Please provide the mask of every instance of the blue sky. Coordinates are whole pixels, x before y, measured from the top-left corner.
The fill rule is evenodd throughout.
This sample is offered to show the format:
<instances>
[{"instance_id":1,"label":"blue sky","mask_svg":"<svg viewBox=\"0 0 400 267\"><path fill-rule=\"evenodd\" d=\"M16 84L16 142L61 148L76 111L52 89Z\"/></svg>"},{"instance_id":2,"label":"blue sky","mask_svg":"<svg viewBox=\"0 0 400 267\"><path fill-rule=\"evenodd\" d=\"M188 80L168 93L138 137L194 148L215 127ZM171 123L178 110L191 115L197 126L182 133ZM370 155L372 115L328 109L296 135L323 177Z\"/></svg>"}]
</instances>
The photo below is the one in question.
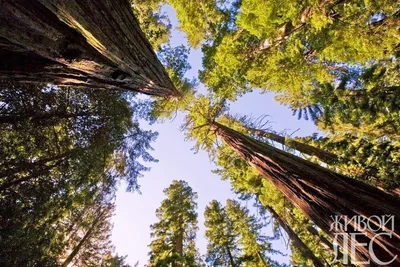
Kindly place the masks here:
<instances>
[{"instance_id":1,"label":"blue sky","mask_svg":"<svg viewBox=\"0 0 400 267\"><path fill-rule=\"evenodd\" d=\"M156 222L155 212L164 198L163 189L169 186L172 180L185 180L198 195L199 230L196 243L203 255L206 250L206 241L204 237L204 226L203 213L206 205L214 198L224 204L226 199L235 197L230 190L229 182L223 181L216 175L211 172L217 167L211 163L206 153L201 151L196 154L192 152L193 143L184 140L184 133L178 129L183 121L183 114L179 114L172 122L166 122L149 126L151 129L159 132L159 137L153 145L154 149L152 155L160 161L151 165L151 171L146 173L144 177L139 180L142 194L125 192L124 184L117 192L116 213L112 220L114 224L112 235L112 240L116 248L116 252L121 255L128 255L127 262L133 265L136 261L140 262L139 266L144 266L148 259L148 245L150 241L150 225ZM311 121L298 120L287 107L282 106L273 100L273 95L269 93L263 95L255 91L242 97L236 102L230 105L230 114L252 115L256 117L267 114L270 116L271 126L277 131L301 129L295 133L300 136L309 135L317 130ZM196 77L201 65L202 54L200 50L192 50L189 59L192 69L187 73L187 77ZM173 28L171 41L173 46L187 43L184 34ZM168 7L164 7L174 28L178 25L176 20L174 11ZM285 249L285 244L281 240L274 243L276 249ZM278 257L277 260L288 262L288 258ZM251 209L251 203L242 203L246 205ZM200 91L204 93L204 87L200 86Z\"/></svg>"}]
</instances>

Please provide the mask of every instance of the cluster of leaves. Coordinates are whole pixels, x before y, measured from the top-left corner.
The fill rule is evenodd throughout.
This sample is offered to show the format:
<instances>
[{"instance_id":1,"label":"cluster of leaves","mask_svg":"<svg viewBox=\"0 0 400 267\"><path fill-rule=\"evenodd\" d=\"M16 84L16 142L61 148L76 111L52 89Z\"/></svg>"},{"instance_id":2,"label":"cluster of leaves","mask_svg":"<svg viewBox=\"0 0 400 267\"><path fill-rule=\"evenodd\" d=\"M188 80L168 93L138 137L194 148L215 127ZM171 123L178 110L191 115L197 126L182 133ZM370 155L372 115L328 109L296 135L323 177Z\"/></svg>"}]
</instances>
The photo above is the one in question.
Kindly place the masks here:
<instances>
[{"instance_id":1,"label":"cluster of leaves","mask_svg":"<svg viewBox=\"0 0 400 267\"><path fill-rule=\"evenodd\" d=\"M208 241L206 261L212 266L246 266L250 267L263 266L280 266L275 261L271 260L268 254L279 253L272 249L269 238L263 234L263 229L265 225L253 215L250 215L248 209L240 205L239 202L232 200L227 200L225 208L217 200L212 200L206 208L204 213L206 230L206 236Z\"/></svg>"},{"instance_id":2,"label":"cluster of leaves","mask_svg":"<svg viewBox=\"0 0 400 267\"><path fill-rule=\"evenodd\" d=\"M164 2L160 0L131 0L132 8L135 15L138 20L142 30L149 41L152 45L154 50L159 50L161 46L169 41L171 25L167 16L161 12L161 4Z\"/></svg>"},{"instance_id":3,"label":"cluster of leaves","mask_svg":"<svg viewBox=\"0 0 400 267\"><path fill-rule=\"evenodd\" d=\"M277 100L281 103L289 106L301 117L313 119L321 129L331 132L341 132L379 137L398 138L399 107L398 92L399 87L398 64L399 46L399 8L395 1L358 1L350 3L343 1L300 1L294 0L289 2L244 0L245 1L201 2L193 3L183 11L181 6L177 15L181 23L181 28L189 36L203 36L203 70L199 73L200 81L219 97L234 100L239 96L256 88L279 93ZM208 25L194 28L196 19L184 19L187 13L197 8L199 17L214 18L202 21ZM219 29L216 35L213 29Z\"/></svg>"},{"instance_id":4,"label":"cluster of leaves","mask_svg":"<svg viewBox=\"0 0 400 267\"><path fill-rule=\"evenodd\" d=\"M203 47L204 56L203 63L204 69L200 75L201 81L220 96L234 99L243 92L249 91L253 88L259 88L263 90L293 94L306 93L320 83L334 83L339 75L343 64L351 66L357 63L369 65L371 60L380 59L389 59L398 52L396 46L399 40L399 35L396 29L398 25L398 11L393 3L381 3L374 5L362 1L355 3L345 3L341 1L290 1L283 4L279 1L262 1L246 0L232 5L230 9L235 18L227 17L224 25L231 25L218 37L208 41ZM217 4L214 10L218 10Z\"/></svg>"}]
</instances>

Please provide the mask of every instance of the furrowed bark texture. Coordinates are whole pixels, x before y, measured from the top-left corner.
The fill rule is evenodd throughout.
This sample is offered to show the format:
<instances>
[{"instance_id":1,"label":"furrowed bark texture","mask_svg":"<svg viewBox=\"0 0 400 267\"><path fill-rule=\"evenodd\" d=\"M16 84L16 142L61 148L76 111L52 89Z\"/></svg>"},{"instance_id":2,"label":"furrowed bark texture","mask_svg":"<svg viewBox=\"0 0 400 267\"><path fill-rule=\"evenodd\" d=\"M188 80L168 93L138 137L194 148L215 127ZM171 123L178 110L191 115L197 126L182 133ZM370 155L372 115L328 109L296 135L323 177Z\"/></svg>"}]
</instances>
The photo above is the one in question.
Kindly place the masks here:
<instances>
[{"instance_id":1,"label":"furrowed bark texture","mask_svg":"<svg viewBox=\"0 0 400 267\"><path fill-rule=\"evenodd\" d=\"M338 164L339 160L338 156L332 153L304 143L299 142L291 138L288 140L284 137L279 135L272 132L257 129L249 127L244 126L247 130L247 131L261 137L264 137L281 144L294 149L304 154L315 157L322 162L329 164ZM392 189L386 189L386 192L393 194L400 197L400 188L396 188ZM381 181L377 179L379 181L375 182L380 190L384 190L385 187ZM369 168L374 172L375 178L378 171L378 169Z\"/></svg>"},{"instance_id":2,"label":"furrowed bark texture","mask_svg":"<svg viewBox=\"0 0 400 267\"><path fill-rule=\"evenodd\" d=\"M9 81L25 83L53 83L60 86L73 86L91 88L124 89L163 97L178 97L179 93L175 88L146 38L140 28L128 0L12 0L0 2L0 81Z\"/></svg>"},{"instance_id":3,"label":"furrowed bark texture","mask_svg":"<svg viewBox=\"0 0 400 267\"><path fill-rule=\"evenodd\" d=\"M318 165L253 139L218 123L214 122L211 126L217 135L246 161L255 168L292 202L295 206L301 210L321 229L334 238L336 233L341 233L337 236L338 245L344 245L343 240L346 236L350 240L354 240L350 233L362 233L356 239L358 243L355 256L357 260L367 260L372 258L368 247L361 246L361 243L374 241L373 246L376 257L382 261L389 261L397 255L395 263L400 264L400 198L388 194L370 185L333 172ZM377 229L380 225L375 216L395 215L392 233L391 224L379 231L392 235L391 237L382 235L377 236L373 229L362 229L362 225L356 221L350 219L347 231L343 226L336 229L330 229L335 222L334 215L340 216L340 223L344 224L344 215L350 217L360 215L371 219L368 223ZM348 242L347 251L351 251L351 242ZM379 266L371 261L370 266Z\"/></svg>"},{"instance_id":4,"label":"furrowed bark texture","mask_svg":"<svg viewBox=\"0 0 400 267\"><path fill-rule=\"evenodd\" d=\"M261 130L248 127L246 127L248 131L262 137L264 137L281 144L297 150L302 153L307 155L314 156L323 162L328 164L338 162L338 157L334 154L309 145L304 143L299 142L293 139L286 143L286 138L275 133Z\"/></svg>"}]
</instances>

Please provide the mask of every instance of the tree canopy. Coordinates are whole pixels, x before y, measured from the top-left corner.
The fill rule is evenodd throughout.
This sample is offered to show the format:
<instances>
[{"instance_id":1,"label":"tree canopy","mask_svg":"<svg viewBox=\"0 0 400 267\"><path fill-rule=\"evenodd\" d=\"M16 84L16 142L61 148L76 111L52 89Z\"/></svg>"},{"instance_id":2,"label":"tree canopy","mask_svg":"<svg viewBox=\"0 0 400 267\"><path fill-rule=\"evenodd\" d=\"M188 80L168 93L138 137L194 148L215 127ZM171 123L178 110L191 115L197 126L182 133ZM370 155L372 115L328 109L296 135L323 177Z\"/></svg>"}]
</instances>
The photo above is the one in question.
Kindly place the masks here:
<instances>
[{"instance_id":1,"label":"tree canopy","mask_svg":"<svg viewBox=\"0 0 400 267\"><path fill-rule=\"evenodd\" d=\"M274 256L281 253L273 248L274 240L289 238L290 264L294 266L350 266L345 260L331 261L349 251L354 260L373 260L369 266L380 266L375 257L400 264L400 170L399 134L400 124L400 6L397 0L309 0L305 1L249 0L100 0L96 1L17 0L0 3L0 196L0 266L86 266L129 267L126 256L117 254L111 240L117 188L140 193L139 179L157 159L151 155L152 145L159 134L142 125L183 118L182 130L187 140L193 142L195 151L204 150L217 168L214 172L229 183L237 199L229 199L223 204L213 199L198 215L197 194L185 180L175 180L164 190L165 198L155 212L157 219L150 227L151 233L147 266L167 267L200 266L254 267L263 266L287 266L274 260ZM300 137L273 129L266 119L268 114L255 117L230 113L230 105L244 94L271 93L275 101L286 107L300 120L310 120L319 131ZM392 229L382 227L378 231L363 227L360 221L352 221L353 231L347 229L333 230L334 215L364 217L377 226L379 216L395 215ZM196 77L188 77L191 51L202 51L202 67ZM199 222L204 214L206 252L197 249ZM174 30L183 31L186 43L179 44L171 37ZM164 13L166 5L174 9L178 25L173 25L172 12ZM357 242L356 248L345 242L348 238ZM251 209L241 201L256 202ZM272 236L266 235L266 230L272 228ZM374 251L363 246L372 243Z\"/></svg>"}]
</instances>

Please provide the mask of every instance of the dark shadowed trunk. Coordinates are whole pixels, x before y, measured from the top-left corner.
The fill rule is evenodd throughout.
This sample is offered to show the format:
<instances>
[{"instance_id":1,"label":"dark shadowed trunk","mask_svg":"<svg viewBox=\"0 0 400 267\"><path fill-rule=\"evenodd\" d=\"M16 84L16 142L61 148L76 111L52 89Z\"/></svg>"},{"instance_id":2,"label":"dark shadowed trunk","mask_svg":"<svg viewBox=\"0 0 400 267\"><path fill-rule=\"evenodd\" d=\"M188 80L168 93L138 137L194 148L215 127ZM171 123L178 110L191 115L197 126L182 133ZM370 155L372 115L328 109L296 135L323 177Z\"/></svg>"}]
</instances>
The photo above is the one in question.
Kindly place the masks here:
<instances>
[{"instance_id":1,"label":"dark shadowed trunk","mask_svg":"<svg viewBox=\"0 0 400 267\"><path fill-rule=\"evenodd\" d=\"M368 247L362 246L362 243L372 244L376 257L382 261L389 261L400 254L400 199L384 192L375 187L366 184L357 180L338 174L320 166L242 134L218 123L213 122L212 127L216 134L220 138L252 166L254 167L280 191L298 208L306 215L320 228L333 238L337 237L337 242L342 246L345 240L358 241L355 256L357 260L373 259ZM349 220L354 216L362 216L370 219L369 224L375 228L371 229L363 229L363 225L357 220ZM388 218L384 215L394 215L393 224L382 227L381 223L376 216ZM346 215L348 219L347 229L340 227L346 223ZM352 249L350 241L344 249ZM400 255L394 262L400 263ZM379 229L380 235L372 230ZM370 266L379 266L371 262ZM361 234L355 237L352 233Z\"/></svg>"},{"instance_id":2,"label":"dark shadowed trunk","mask_svg":"<svg viewBox=\"0 0 400 267\"><path fill-rule=\"evenodd\" d=\"M70 150L61 154L45 158L39 159L33 162L20 162L16 165L10 168L1 170L0 173L0 178L9 177L18 173L23 172L31 172L36 170L40 170L40 168L45 167L49 163L53 161L58 161L64 159L69 156L70 156L79 149L72 149Z\"/></svg>"},{"instance_id":3,"label":"dark shadowed trunk","mask_svg":"<svg viewBox=\"0 0 400 267\"><path fill-rule=\"evenodd\" d=\"M236 267L236 263L235 262L230 249L228 245L226 248L226 249L229 259L231 267Z\"/></svg>"},{"instance_id":4,"label":"dark shadowed trunk","mask_svg":"<svg viewBox=\"0 0 400 267\"><path fill-rule=\"evenodd\" d=\"M90 112L84 112L70 113L66 111L66 112L39 113L35 113L35 112L15 114L0 115L0 124L5 123L10 124L14 124L20 122L28 121L36 123L44 124L49 120L56 119L54 118L61 119L75 119L81 117L88 117L94 114Z\"/></svg>"},{"instance_id":5,"label":"dark shadowed trunk","mask_svg":"<svg viewBox=\"0 0 400 267\"><path fill-rule=\"evenodd\" d=\"M275 220L286 232L295 245L301 252L305 258L310 259L316 267L324 267L324 265L314 254L298 236L291 228L286 222L285 220L278 215L272 207L268 206L266 208Z\"/></svg>"},{"instance_id":6,"label":"dark shadowed trunk","mask_svg":"<svg viewBox=\"0 0 400 267\"><path fill-rule=\"evenodd\" d=\"M0 185L0 192L1 192L11 187L16 186L20 184L39 177L48 175L49 171L54 168L62 164L63 160L60 160L51 165L45 166L44 166L33 171L28 174L30 175L28 175L8 181L5 182Z\"/></svg>"},{"instance_id":7,"label":"dark shadowed trunk","mask_svg":"<svg viewBox=\"0 0 400 267\"><path fill-rule=\"evenodd\" d=\"M12 1L1 1L0 16L0 82L10 81L24 83L53 83L60 86L70 86L90 88L124 89L164 97L178 97L179 93L175 88L146 38L140 28L128 0L88 0L84 1L74 0L14 0Z\"/></svg>"}]
</instances>

